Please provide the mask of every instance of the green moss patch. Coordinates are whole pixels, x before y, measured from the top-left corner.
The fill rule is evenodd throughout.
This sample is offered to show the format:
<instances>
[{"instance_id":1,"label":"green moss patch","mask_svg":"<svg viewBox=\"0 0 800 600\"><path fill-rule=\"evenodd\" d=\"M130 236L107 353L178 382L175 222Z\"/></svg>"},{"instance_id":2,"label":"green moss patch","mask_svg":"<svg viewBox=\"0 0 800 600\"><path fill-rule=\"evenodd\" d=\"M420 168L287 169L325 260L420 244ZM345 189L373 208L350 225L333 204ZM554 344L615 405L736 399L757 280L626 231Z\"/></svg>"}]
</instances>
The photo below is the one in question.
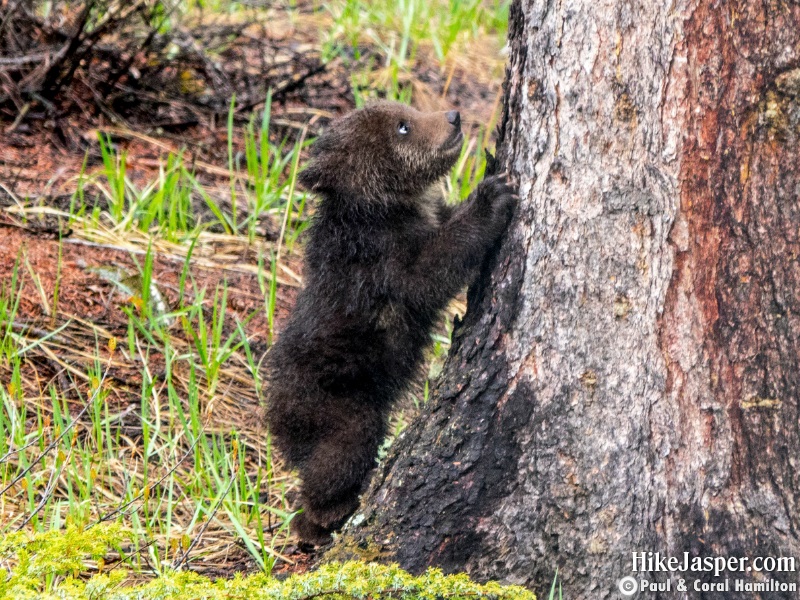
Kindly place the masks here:
<instances>
[{"instance_id":1,"label":"green moss patch","mask_svg":"<svg viewBox=\"0 0 800 600\"><path fill-rule=\"evenodd\" d=\"M264 574L245 576L238 574L230 579L212 580L192 572L170 572L143 584L129 584L131 574L124 569L106 566L104 558L126 541L126 536L119 526L110 525L83 531L75 527L32 535L25 533L10 534L0 539L0 559L5 571L0 582L0 600L235 600L367 599L457 599L536 600L531 592L517 586L502 586L496 583L476 584L465 575L444 575L437 569L430 569L421 576L413 576L394 565L356 562L329 563L315 571L290 577L282 581Z\"/></svg>"}]
</instances>

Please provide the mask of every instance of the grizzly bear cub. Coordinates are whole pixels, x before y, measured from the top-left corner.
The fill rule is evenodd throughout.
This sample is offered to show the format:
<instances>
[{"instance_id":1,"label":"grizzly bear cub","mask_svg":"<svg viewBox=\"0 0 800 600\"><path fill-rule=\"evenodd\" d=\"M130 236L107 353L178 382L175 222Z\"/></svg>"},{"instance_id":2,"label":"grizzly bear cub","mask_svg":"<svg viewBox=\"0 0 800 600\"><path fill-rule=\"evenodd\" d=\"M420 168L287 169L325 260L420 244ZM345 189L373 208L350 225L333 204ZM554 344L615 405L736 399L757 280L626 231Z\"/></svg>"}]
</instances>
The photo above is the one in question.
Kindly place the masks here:
<instances>
[{"instance_id":1,"label":"grizzly bear cub","mask_svg":"<svg viewBox=\"0 0 800 600\"><path fill-rule=\"evenodd\" d=\"M297 468L302 481L301 498L303 512L293 519L293 530L305 542L324 544L355 510L386 433L388 416L395 400L407 388L428 346L431 328L450 300L474 277L488 252L508 226L517 196L502 175L483 180L466 202L455 208L444 204L441 181L459 157L463 138L458 111L424 113L398 103L381 102L353 112L329 126L312 146L310 163L300 176L301 183L320 197L306 245L304 275L306 283L283 332L268 354L269 383L266 414L274 443L290 466Z\"/></svg>"}]
</instances>

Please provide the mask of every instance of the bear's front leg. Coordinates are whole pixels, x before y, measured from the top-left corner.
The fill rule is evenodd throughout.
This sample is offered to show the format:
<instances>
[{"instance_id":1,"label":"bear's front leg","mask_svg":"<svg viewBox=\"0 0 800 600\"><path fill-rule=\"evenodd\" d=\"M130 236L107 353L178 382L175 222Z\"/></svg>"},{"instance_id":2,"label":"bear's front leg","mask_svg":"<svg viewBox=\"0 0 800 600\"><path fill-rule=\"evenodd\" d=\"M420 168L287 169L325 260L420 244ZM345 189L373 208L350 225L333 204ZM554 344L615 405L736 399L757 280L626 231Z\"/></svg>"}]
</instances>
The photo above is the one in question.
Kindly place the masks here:
<instances>
[{"instance_id":1,"label":"bear's front leg","mask_svg":"<svg viewBox=\"0 0 800 600\"><path fill-rule=\"evenodd\" d=\"M442 306L454 296L476 273L491 248L505 231L512 217L518 198L506 175L501 174L484 179L466 201L456 209L449 220L442 225L422 247L411 269L405 285L412 298L416 295L434 305Z\"/></svg>"}]
</instances>

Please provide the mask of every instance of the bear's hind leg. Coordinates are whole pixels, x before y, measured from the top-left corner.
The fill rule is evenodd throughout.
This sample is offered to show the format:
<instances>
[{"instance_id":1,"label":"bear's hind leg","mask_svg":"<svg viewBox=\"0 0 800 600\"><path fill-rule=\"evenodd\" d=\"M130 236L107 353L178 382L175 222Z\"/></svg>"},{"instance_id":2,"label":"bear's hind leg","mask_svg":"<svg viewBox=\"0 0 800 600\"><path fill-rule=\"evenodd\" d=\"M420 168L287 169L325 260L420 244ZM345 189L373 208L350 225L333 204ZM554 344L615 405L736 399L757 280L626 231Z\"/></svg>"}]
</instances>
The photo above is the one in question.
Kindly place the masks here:
<instances>
[{"instance_id":1,"label":"bear's hind leg","mask_svg":"<svg viewBox=\"0 0 800 600\"><path fill-rule=\"evenodd\" d=\"M358 507L358 498L367 479L374 467L379 445L384 436L385 427L379 414L367 419L363 410L353 422L338 422L316 446L299 470L302 481L302 502L304 511L293 521L293 529L301 539L318 545L330 540L330 533L340 528Z\"/></svg>"}]
</instances>

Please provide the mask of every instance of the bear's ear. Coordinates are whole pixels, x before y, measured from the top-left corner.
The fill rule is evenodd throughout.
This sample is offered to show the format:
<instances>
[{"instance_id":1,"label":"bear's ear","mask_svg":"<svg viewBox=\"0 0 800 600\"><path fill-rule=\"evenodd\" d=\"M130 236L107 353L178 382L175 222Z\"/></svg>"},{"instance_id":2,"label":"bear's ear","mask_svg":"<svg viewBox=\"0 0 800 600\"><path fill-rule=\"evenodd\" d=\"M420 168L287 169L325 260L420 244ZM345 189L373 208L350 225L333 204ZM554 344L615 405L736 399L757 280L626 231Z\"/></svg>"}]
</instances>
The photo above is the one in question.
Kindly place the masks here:
<instances>
[{"instance_id":1,"label":"bear's ear","mask_svg":"<svg viewBox=\"0 0 800 600\"><path fill-rule=\"evenodd\" d=\"M312 160L306 167L306 168L299 173L298 178L299 182L308 190L313 191L320 186L322 173L319 167L317 160Z\"/></svg>"},{"instance_id":2,"label":"bear's ear","mask_svg":"<svg viewBox=\"0 0 800 600\"><path fill-rule=\"evenodd\" d=\"M340 171L336 158L339 148L334 132L329 129L316 139L311 146L307 165L298 175L299 182L309 191L322 191L330 187L335 181L335 174Z\"/></svg>"}]
</instances>

